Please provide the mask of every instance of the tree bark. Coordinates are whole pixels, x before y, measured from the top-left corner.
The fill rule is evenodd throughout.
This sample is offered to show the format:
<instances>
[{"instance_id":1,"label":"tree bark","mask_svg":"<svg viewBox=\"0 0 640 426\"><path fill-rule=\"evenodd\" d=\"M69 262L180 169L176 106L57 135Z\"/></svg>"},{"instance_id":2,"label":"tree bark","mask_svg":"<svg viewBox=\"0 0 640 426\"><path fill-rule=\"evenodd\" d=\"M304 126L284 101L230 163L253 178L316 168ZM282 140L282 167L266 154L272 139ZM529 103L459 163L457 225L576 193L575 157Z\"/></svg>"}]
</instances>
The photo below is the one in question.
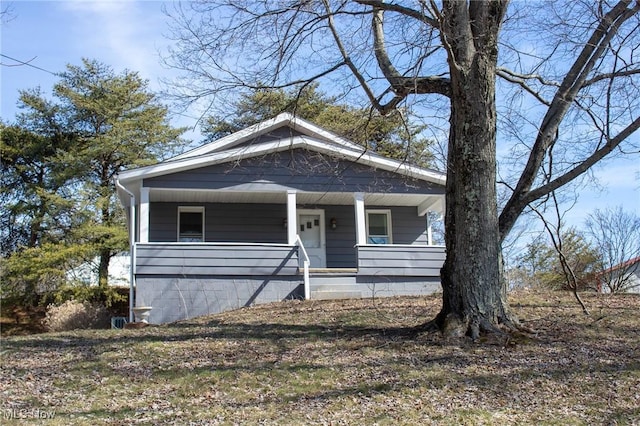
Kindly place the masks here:
<instances>
[{"instance_id":1,"label":"tree bark","mask_svg":"<svg viewBox=\"0 0 640 426\"><path fill-rule=\"evenodd\" d=\"M99 287L104 288L108 288L109 270L109 266L111 258L111 249L108 244L105 248L103 240L99 252L99 262L98 277ZM103 226L107 226L111 225L111 212L109 206L109 197L103 195L101 211L101 223ZM109 183L107 176L108 165L106 161L102 164L102 172L100 189L105 189L105 192L109 190ZM102 238L108 238L108 235Z\"/></svg>"},{"instance_id":2,"label":"tree bark","mask_svg":"<svg viewBox=\"0 0 640 426\"><path fill-rule=\"evenodd\" d=\"M446 258L441 274L443 293L443 306L433 323L448 335L469 335L474 339L484 332L496 332L499 324L512 324L502 280L501 252L498 217L496 182L496 116L495 89L497 58L497 40L502 14L499 2L479 4L454 1L444 3L444 43L447 47L451 72L451 105L446 194L445 234L446 244Z\"/></svg>"},{"instance_id":3,"label":"tree bark","mask_svg":"<svg viewBox=\"0 0 640 426\"><path fill-rule=\"evenodd\" d=\"M111 254L109 249L101 249L99 256L99 268L98 273L99 285L102 289L108 287L108 276L109 266L111 258Z\"/></svg>"}]
</instances>

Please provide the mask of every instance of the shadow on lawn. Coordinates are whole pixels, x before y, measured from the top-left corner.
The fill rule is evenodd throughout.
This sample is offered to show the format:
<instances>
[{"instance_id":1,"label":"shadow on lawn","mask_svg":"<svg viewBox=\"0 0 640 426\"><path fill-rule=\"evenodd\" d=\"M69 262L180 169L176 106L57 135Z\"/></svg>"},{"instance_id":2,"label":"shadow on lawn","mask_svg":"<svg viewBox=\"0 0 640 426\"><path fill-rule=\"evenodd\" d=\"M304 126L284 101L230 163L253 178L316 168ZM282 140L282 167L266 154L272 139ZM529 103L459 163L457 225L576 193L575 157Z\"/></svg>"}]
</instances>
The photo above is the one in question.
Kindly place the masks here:
<instances>
[{"instance_id":1,"label":"shadow on lawn","mask_svg":"<svg viewBox=\"0 0 640 426\"><path fill-rule=\"evenodd\" d=\"M23 348L55 348L90 347L96 348L104 344L134 344L142 342L164 342L187 341L198 339L259 339L264 340L301 339L305 340L327 338L359 338L368 337L376 339L390 339L409 338L413 337L412 328L395 327L379 328L352 326L333 326L282 324L254 324L219 322L214 320L204 325L195 326L187 323L181 323L164 326L150 326L146 328L137 330L127 330L81 331L33 335L27 338L13 339L4 339L3 344L4 350L19 350Z\"/></svg>"},{"instance_id":2,"label":"shadow on lawn","mask_svg":"<svg viewBox=\"0 0 640 426\"><path fill-rule=\"evenodd\" d=\"M19 350L25 348L54 348L89 347L97 350L102 345L137 344L141 342L165 342L188 341L199 339L263 340L276 341L283 339L292 340L344 339L370 339L374 345L400 341L412 342L417 341L422 345L433 345L440 346L450 344L457 346L475 345L465 339L445 342L440 334L417 334L415 327L376 327L334 324L330 325L313 325L270 323L251 323L220 321L213 319L205 324L196 324L185 322L156 326L135 330L84 330L71 332L40 334L27 337L3 339L3 350ZM551 328L544 318L524 323L531 328L542 333L527 344L531 344L584 342L594 337L587 336L598 321L589 324L569 323L563 324L555 322ZM640 334L638 330L629 325L614 323L605 325L607 334L626 336Z\"/></svg>"},{"instance_id":3,"label":"shadow on lawn","mask_svg":"<svg viewBox=\"0 0 640 426\"><path fill-rule=\"evenodd\" d=\"M61 358L75 374L94 371L95 365L73 367L79 361L91 362L119 345L133 345L149 342L187 342L193 340L225 339L240 343L226 348L213 357L207 352L199 355L203 363L194 367L178 363L167 363L165 369L151 363L142 367L138 364L107 365L105 373L145 381L158 379L163 383L191 378L208 384L214 371L218 380L234 380L242 372L280 384L295 380L302 372L336 374L344 369L358 373L329 385L311 389L293 388L289 391L239 399L231 398L215 401L229 419L242 408L280 404L284 407L313 405L323 407L338 400L368 397L387 392L410 392L418 388L431 389L472 389L488 398L508 400L512 394L536 388L536 383L562 385L580 380L584 377L605 384L615 377L640 371L636 347L625 354L608 353L615 345L610 342L576 358L569 358L573 336L565 344L540 342L532 344L529 348L543 351L537 356L529 358L526 353L511 357L508 348L474 346L469 351L457 344L448 347L439 339L414 338L406 334L406 328L375 328L362 326L232 323L214 320L202 325L184 323L133 330L106 330L98 334L86 332L41 335L4 341L2 350L35 357L38 350L68 350L74 356ZM57 416L93 416L132 420L168 420L178 407L172 402L162 408L152 409L148 400L137 406L109 409L92 409L58 412ZM299 353L296 346L315 341L328 343L338 351L351 351L356 354L345 364L331 363L328 358L315 362L313 358L289 358L283 361L279 355ZM633 418L639 412L613 406L605 416L614 420ZM60 366L49 364L42 367L42 377ZM378 357L366 356L366 347L380 350ZM84 390L88 392L101 386L97 381ZM528 401L516 403L527 409ZM468 365L478 365L477 369L468 369ZM602 401L607 400L604 394L597 397ZM38 372L28 371L37 377ZM586 349L586 345L575 349ZM229 354L236 358L225 358Z\"/></svg>"},{"instance_id":4,"label":"shadow on lawn","mask_svg":"<svg viewBox=\"0 0 640 426\"><path fill-rule=\"evenodd\" d=\"M310 404L317 406L327 404L341 398L365 398L386 392L396 387L397 383L386 383L374 382L339 388L327 389L320 391L307 393L303 392L295 393L286 396L278 395L261 396L258 400L251 398L245 401L240 401L233 399L226 401L216 401L215 406L223 412L211 412L210 408L202 406L189 408L177 403L165 403L160 407L151 406L134 408L130 407L124 407L115 410L101 409L89 409L85 411L58 411L56 414L57 418L71 416L79 420L88 417L93 419L107 418L111 420L162 422L187 420L179 417L188 416L192 410L204 410L209 415L200 416L203 421L215 418L221 421L229 422L240 421L241 423L247 421L243 417L244 409L275 404L282 404L282 408L291 409L291 404L304 404L305 408ZM290 418L286 423L290 424L291 419L284 409L279 415ZM177 419L176 412L182 413Z\"/></svg>"},{"instance_id":5,"label":"shadow on lawn","mask_svg":"<svg viewBox=\"0 0 640 426\"><path fill-rule=\"evenodd\" d=\"M276 404L284 409L313 406L316 411L322 411L324 407L339 401L365 400L376 395L391 392L403 394L420 388L433 389L466 388L488 396L488 400L495 399L510 401L512 395L522 391L523 382L529 382L534 390L536 381L564 383L571 382L585 373L584 366L559 367L537 370L537 365L530 365L530 372L512 370L508 374L492 373L481 370L474 374L435 375L409 379L388 369L384 375L374 374L385 365L376 363L371 370L362 369L355 382L350 376L341 381L307 390L293 388L281 393L258 394L244 398L225 398L214 401L202 401L199 405L214 403L221 409L225 420L231 421L246 408L266 407ZM208 366L189 370L175 369L165 372L156 372L153 376L184 377L187 373L197 377L212 371L229 372L232 378L240 371L252 374L259 374L264 379L275 372L277 377L297 377L299 372L327 370L336 366L323 364L316 365L307 363L287 364L257 363L253 366L212 364ZM59 412L58 416L73 415L77 417L90 416L143 419L150 415L156 420L171 419L176 409L186 409L177 402L165 402L164 407L159 409L150 407L124 408L115 411L103 410L92 410L72 412ZM424 364L417 368L428 370L427 361L440 363L444 372L447 368L456 367L469 361L466 356L452 356L429 359L425 357ZM602 414L611 420L610 424L635 418L640 414L640 409L627 409L611 407L611 411ZM593 367L589 373L612 373L636 370L640 367L636 361L613 366L601 364ZM524 409L528 408L528 400L513 402L515 410L520 403ZM600 399L605 400L607 396L601 395ZM362 367L369 366L364 362Z\"/></svg>"}]
</instances>

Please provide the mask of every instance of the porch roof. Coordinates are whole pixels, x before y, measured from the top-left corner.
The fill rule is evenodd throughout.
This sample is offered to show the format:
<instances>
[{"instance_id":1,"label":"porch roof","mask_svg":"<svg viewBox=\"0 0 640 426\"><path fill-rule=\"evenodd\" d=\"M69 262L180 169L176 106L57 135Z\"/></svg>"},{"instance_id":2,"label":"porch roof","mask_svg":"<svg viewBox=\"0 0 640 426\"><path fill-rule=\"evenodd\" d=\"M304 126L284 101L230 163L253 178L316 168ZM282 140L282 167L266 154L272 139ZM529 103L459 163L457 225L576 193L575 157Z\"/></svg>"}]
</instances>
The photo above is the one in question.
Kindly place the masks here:
<instances>
[{"instance_id":1,"label":"porch roof","mask_svg":"<svg viewBox=\"0 0 640 426\"><path fill-rule=\"evenodd\" d=\"M281 191L243 191L221 190L194 190L159 188L149 188L149 202L201 203L236 203L259 204L286 204L287 188L283 187ZM442 211L442 195L375 193L364 193L364 200L366 205L393 206L424 206L431 210ZM353 193L337 192L303 192L297 191L297 200L298 204L331 205L354 205Z\"/></svg>"}]
</instances>

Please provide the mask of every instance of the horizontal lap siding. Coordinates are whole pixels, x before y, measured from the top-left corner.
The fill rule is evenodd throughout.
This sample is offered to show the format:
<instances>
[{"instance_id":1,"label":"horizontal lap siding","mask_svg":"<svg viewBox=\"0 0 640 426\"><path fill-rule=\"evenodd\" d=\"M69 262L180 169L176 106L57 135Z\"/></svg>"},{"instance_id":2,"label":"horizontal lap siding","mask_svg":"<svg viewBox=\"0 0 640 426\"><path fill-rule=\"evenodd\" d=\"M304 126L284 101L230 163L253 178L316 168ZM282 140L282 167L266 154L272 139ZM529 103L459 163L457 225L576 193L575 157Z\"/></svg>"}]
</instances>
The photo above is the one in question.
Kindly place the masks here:
<instances>
[{"instance_id":1,"label":"horizontal lap siding","mask_svg":"<svg viewBox=\"0 0 640 426\"><path fill-rule=\"evenodd\" d=\"M155 202L150 205L150 242L177 242L177 217L178 207L191 205L204 206L205 210L205 242L274 243L279 243L283 244L287 242L286 229L283 225L283 221L286 216L286 204L265 204L213 203L195 204L187 203L159 203Z\"/></svg>"},{"instance_id":2,"label":"horizontal lap siding","mask_svg":"<svg viewBox=\"0 0 640 426\"><path fill-rule=\"evenodd\" d=\"M285 138L291 138L304 135L300 132L295 130L290 127L279 127L265 134L263 134L255 138L233 146L234 150L241 147L248 147L265 143L276 141Z\"/></svg>"},{"instance_id":3,"label":"horizontal lap siding","mask_svg":"<svg viewBox=\"0 0 640 426\"><path fill-rule=\"evenodd\" d=\"M205 241L210 242L255 243L286 243L286 229L283 225L283 221L286 216L286 205L281 204L204 203L205 211ZM327 268L355 268L357 264L357 255L355 247L355 218L354 207L349 205L308 206L299 204L298 208L321 208L325 210ZM391 209L393 240L394 244L412 244L421 245L426 244L425 218L417 216L415 207L366 206L367 209ZM177 238L177 207L189 205L189 203L151 203L150 214L150 242L175 242ZM333 217L337 222L336 230L331 228L330 222Z\"/></svg>"},{"instance_id":4,"label":"horizontal lap siding","mask_svg":"<svg viewBox=\"0 0 640 426\"><path fill-rule=\"evenodd\" d=\"M169 203L150 203L149 216L149 241L154 242L176 242L178 238L177 234L178 206L183 205L190 205L187 203L183 204ZM205 216L207 210L205 206ZM205 218L205 226L206 224L206 216Z\"/></svg>"},{"instance_id":5,"label":"horizontal lap siding","mask_svg":"<svg viewBox=\"0 0 640 426\"><path fill-rule=\"evenodd\" d=\"M280 190L288 188L306 191L348 192L440 194L444 193L444 187L420 180L409 178L399 174L378 169L302 149L296 149L243 160L237 162L214 165L144 180L144 187L175 188L218 189L232 188L244 190Z\"/></svg>"},{"instance_id":6,"label":"horizontal lap siding","mask_svg":"<svg viewBox=\"0 0 640 426\"><path fill-rule=\"evenodd\" d=\"M270 204L263 204L220 203L205 205L206 219L206 240L213 242L218 241L248 243L287 243L287 231L283 224L286 214L286 205Z\"/></svg>"},{"instance_id":7,"label":"horizontal lap siding","mask_svg":"<svg viewBox=\"0 0 640 426\"><path fill-rule=\"evenodd\" d=\"M330 206L317 206L325 209L326 231L326 244L327 268L356 268L357 262L355 244L356 239L355 222L355 214L353 206L345 206L334 205ZM336 219L337 225L336 229L332 229L330 222L332 218Z\"/></svg>"},{"instance_id":8,"label":"horizontal lap siding","mask_svg":"<svg viewBox=\"0 0 640 426\"><path fill-rule=\"evenodd\" d=\"M430 276L435 277L440 275L440 268L442 267L445 257L444 247L413 246L415 247L404 246L400 247L391 245L381 245L379 246L362 246L358 247L358 275L381 276Z\"/></svg>"},{"instance_id":9,"label":"horizontal lap siding","mask_svg":"<svg viewBox=\"0 0 640 426\"><path fill-rule=\"evenodd\" d=\"M384 207L366 206L367 210L383 209L391 209L392 227L392 238L393 244L410 244L427 245L426 224L426 218L423 216L418 216L416 207Z\"/></svg>"},{"instance_id":10,"label":"horizontal lap siding","mask_svg":"<svg viewBox=\"0 0 640 426\"><path fill-rule=\"evenodd\" d=\"M135 273L142 275L180 275L185 276L212 275L224 275L245 276L258 275L262 276L283 275L298 275L298 261L297 248L265 246L218 246L178 244L173 245L139 244L136 248L136 266Z\"/></svg>"},{"instance_id":11,"label":"horizontal lap siding","mask_svg":"<svg viewBox=\"0 0 640 426\"><path fill-rule=\"evenodd\" d=\"M356 238L354 206L317 206L325 209L327 268L357 268L357 254L355 246ZM386 209L391 210L393 244L405 244L426 245L427 240L426 233L426 218L417 216L416 207L365 206L367 210ZM332 229L330 225L331 218L335 218L337 223L336 229ZM300 209L308 206L299 206Z\"/></svg>"}]
</instances>

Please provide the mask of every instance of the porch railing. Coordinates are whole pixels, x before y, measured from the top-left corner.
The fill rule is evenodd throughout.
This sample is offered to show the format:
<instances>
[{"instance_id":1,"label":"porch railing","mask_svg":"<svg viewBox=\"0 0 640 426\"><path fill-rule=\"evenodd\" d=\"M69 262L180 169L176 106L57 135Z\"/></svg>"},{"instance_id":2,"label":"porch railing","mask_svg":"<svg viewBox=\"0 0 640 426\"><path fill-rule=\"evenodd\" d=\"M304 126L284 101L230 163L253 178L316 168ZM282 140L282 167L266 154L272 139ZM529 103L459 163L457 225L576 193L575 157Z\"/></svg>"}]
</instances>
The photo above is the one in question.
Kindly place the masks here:
<instances>
[{"instance_id":1,"label":"porch railing","mask_svg":"<svg viewBox=\"0 0 640 426\"><path fill-rule=\"evenodd\" d=\"M377 276L427 276L438 277L445 258L445 246L404 245L382 245L357 245L357 257L358 275Z\"/></svg>"},{"instance_id":2,"label":"porch railing","mask_svg":"<svg viewBox=\"0 0 640 426\"><path fill-rule=\"evenodd\" d=\"M305 248L301 240L299 235L296 235L296 243L300 250L299 256L301 257L303 266L303 274L304 290L305 300L310 300L310 285L309 270L310 260Z\"/></svg>"},{"instance_id":3,"label":"porch railing","mask_svg":"<svg viewBox=\"0 0 640 426\"><path fill-rule=\"evenodd\" d=\"M254 276L297 275L299 270L297 251L295 247L285 244L253 243L156 243L136 243L135 258L135 275L177 275L181 276L200 275Z\"/></svg>"}]
</instances>

